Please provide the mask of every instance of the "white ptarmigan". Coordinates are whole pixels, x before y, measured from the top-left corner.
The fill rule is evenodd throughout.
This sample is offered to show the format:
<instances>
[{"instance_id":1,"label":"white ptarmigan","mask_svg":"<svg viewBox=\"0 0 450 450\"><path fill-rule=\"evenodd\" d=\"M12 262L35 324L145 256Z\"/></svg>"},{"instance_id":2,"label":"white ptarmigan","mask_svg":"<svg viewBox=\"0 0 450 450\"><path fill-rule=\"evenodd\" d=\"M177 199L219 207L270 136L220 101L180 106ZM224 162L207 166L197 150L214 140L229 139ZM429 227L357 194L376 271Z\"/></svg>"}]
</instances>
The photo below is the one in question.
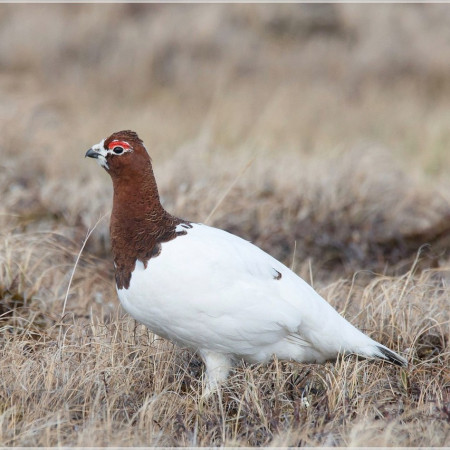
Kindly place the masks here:
<instances>
[{"instance_id":1,"label":"white ptarmigan","mask_svg":"<svg viewBox=\"0 0 450 450\"><path fill-rule=\"evenodd\" d=\"M111 175L114 190L110 229L117 290L120 301L126 311L156 334L198 352L206 365L207 390L211 390L226 379L233 362L242 359L252 363L268 361L275 354L278 358L302 362L323 362L335 358L340 353L352 353L365 357L382 359L401 366L408 365L406 360L356 329L334 309L307 283L284 265L251 243L223 230L177 218L168 213L161 205L149 155L137 134L128 130L114 133L87 151L86 156L93 158Z\"/></svg>"}]
</instances>

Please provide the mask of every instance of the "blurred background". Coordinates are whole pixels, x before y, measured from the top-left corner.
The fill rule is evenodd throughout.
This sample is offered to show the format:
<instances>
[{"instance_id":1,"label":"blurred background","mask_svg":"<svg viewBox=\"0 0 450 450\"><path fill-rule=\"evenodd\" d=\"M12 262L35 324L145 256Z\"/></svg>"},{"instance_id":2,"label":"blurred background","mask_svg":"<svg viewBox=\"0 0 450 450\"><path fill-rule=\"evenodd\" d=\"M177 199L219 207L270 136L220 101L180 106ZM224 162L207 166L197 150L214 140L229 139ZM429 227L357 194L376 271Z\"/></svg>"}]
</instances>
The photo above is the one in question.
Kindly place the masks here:
<instances>
[{"instance_id":1,"label":"blurred background","mask_svg":"<svg viewBox=\"0 0 450 450\"><path fill-rule=\"evenodd\" d=\"M436 242L439 259L446 248L450 192L449 176L450 160L450 5L439 4L91 4L1 4L0 9L0 187L2 194L0 221L3 229L15 232L54 231L79 245L88 228L111 209L111 188L107 173L83 157L87 148L120 129L137 130L151 155L164 204L172 213L202 222L215 210L208 222L248 238L288 264L298 262L297 271L306 273L312 260L315 270L338 268L347 275L358 269L387 270L404 261L406 268L423 242ZM88 251L104 259L109 253L107 220L103 221L88 243Z\"/></svg>"}]
</instances>

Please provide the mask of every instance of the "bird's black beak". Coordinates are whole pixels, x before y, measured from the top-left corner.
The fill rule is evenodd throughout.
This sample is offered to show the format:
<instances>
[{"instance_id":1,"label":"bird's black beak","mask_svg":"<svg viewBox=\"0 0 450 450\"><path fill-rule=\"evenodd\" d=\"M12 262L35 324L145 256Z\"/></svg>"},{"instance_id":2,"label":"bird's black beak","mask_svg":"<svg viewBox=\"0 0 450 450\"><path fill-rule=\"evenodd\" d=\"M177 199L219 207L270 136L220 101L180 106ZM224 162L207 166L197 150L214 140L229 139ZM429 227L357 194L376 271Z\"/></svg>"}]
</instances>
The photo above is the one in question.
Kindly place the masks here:
<instances>
[{"instance_id":1,"label":"bird's black beak","mask_svg":"<svg viewBox=\"0 0 450 450\"><path fill-rule=\"evenodd\" d=\"M88 157L97 159L99 155L98 152L94 151L92 148L90 149L86 152L85 157Z\"/></svg>"}]
</instances>

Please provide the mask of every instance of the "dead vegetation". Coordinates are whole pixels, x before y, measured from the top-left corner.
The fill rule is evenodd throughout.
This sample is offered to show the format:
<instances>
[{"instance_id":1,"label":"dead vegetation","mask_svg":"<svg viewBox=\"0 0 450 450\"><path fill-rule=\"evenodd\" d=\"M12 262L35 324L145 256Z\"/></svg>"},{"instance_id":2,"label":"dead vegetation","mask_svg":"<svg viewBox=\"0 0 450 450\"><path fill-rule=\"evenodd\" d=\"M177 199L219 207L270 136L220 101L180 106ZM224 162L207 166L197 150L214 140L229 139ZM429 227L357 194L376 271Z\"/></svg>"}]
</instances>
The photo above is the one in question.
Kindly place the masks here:
<instances>
[{"instance_id":1,"label":"dead vegetation","mask_svg":"<svg viewBox=\"0 0 450 450\"><path fill-rule=\"evenodd\" d=\"M450 445L449 301L450 189L449 78L447 5L119 5L10 5L0 5L0 111L2 135L0 150L0 445L7 446L446 446ZM108 216L112 194L108 176L82 156L88 147L117 129L136 129L149 147L165 207L178 215L224 228L256 243L299 273L349 320L376 339L409 357L408 369L346 357L325 365L300 365L276 360L266 366L240 365L220 394L206 400L201 398L202 363L195 355L156 337L124 315L116 299L109 249ZM86 233L104 216L90 237L75 268Z\"/></svg>"}]
</instances>

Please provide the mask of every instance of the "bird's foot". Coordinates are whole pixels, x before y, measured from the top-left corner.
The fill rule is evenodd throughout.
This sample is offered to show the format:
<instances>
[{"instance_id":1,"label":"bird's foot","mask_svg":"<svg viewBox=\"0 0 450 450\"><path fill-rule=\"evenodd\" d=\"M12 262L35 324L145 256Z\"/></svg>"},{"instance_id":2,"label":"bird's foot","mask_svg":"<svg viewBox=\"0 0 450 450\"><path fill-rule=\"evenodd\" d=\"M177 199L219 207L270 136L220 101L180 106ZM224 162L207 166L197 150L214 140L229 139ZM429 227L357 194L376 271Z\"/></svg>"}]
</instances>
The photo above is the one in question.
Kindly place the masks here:
<instances>
[{"instance_id":1,"label":"bird's foot","mask_svg":"<svg viewBox=\"0 0 450 450\"><path fill-rule=\"evenodd\" d=\"M202 398L206 398L216 392L220 392L220 385L226 380L231 367L231 358L227 355L206 350L201 350L200 354L206 366L206 371L203 384Z\"/></svg>"}]
</instances>

